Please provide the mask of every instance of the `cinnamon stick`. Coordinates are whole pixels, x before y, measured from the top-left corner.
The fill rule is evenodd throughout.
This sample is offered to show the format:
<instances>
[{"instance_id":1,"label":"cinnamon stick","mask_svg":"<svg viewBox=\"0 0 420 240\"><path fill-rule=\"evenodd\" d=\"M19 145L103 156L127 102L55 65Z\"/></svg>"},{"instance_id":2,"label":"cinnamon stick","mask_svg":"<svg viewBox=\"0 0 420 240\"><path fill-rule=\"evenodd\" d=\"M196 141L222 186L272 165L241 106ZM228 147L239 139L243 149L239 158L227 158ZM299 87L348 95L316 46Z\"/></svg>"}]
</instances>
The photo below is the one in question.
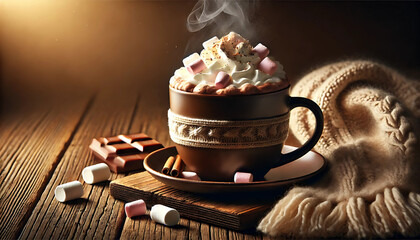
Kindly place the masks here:
<instances>
[{"instance_id":1,"label":"cinnamon stick","mask_svg":"<svg viewBox=\"0 0 420 240\"><path fill-rule=\"evenodd\" d=\"M164 167L163 167L161 172L164 174L169 175L173 166L175 161L175 157L174 156L170 156L165 163Z\"/></svg>"},{"instance_id":2,"label":"cinnamon stick","mask_svg":"<svg viewBox=\"0 0 420 240\"><path fill-rule=\"evenodd\" d=\"M179 175L183 170L185 166L180 156L178 154L176 157L175 163L173 164L172 171L171 169L170 175L174 177L178 177Z\"/></svg>"}]
</instances>

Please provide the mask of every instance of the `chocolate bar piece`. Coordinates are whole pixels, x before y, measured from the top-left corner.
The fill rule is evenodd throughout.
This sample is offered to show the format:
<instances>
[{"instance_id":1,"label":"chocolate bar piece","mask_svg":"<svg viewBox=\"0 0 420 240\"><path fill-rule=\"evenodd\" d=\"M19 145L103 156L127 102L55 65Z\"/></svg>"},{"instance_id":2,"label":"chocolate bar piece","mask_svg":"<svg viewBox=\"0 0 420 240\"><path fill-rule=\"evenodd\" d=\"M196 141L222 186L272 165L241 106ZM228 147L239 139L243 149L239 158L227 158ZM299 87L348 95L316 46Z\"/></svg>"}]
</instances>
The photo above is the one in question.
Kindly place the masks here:
<instances>
[{"instance_id":1,"label":"chocolate bar piece","mask_svg":"<svg viewBox=\"0 0 420 240\"><path fill-rule=\"evenodd\" d=\"M135 154L139 152L139 150L130 144L126 143L117 143L119 144L107 145L104 146L110 156L124 155Z\"/></svg>"},{"instance_id":2,"label":"chocolate bar piece","mask_svg":"<svg viewBox=\"0 0 420 240\"><path fill-rule=\"evenodd\" d=\"M96 156L104 159L108 159L108 151L106 149L102 147L104 144L102 140L103 139L96 140L98 139L93 139L92 142L89 147Z\"/></svg>"},{"instance_id":3,"label":"chocolate bar piece","mask_svg":"<svg viewBox=\"0 0 420 240\"><path fill-rule=\"evenodd\" d=\"M91 144L89 147L89 148L102 158L105 159L107 159L111 157L115 157L115 154L112 154L112 150L110 153L110 151L106 149L106 146L118 144L126 144L117 137L107 137L109 138L105 138L93 139Z\"/></svg>"},{"instance_id":4,"label":"chocolate bar piece","mask_svg":"<svg viewBox=\"0 0 420 240\"><path fill-rule=\"evenodd\" d=\"M138 133L140 134L124 135L95 139L94 138L89 146L95 158L96 159L105 163L109 166L111 171L117 173L127 172L129 171L143 169L143 161L147 155L153 151L163 147L163 145L143 133Z\"/></svg>"},{"instance_id":5,"label":"chocolate bar piece","mask_svg":"<svg viewBox=\"0 0 420 240\"><path fill-rule=\"evenodd\" d=\"M125 143L117 136L113 137L106 137L106 138L104 137L99 139L103 146L104 145L109 145L121 143Z\"/></svg>"},{"instance_id":6,"label":"chocolate bar piece","mask_svg":"<svg viewBox=\"0 0 420 240\"><path fill-rule=\"evenodd\" d=\"M151 152L152 151L159 149L163 147L164 146L157 141L151 138L144 134L133 134L131 135L119 135L119 138L123 141L131 145L142 152L147 151Z\"/></svg>"},{"instance_id":7,"label":"chocolate bar piece","mask_svg":"<svg viewBox=\"0 0 420 240\"><path fill-rule=\"evenodd\" d=\"M158 142L157 141L152 139L153 140L137 141L132 143L131 145L137 149L143 152L146 151L152 152L153 151L159 149L163 147L163 145Z\"/></svg>"},{"instance_id":8,"label":"chocolate bar piece","mask_svg":"<svg viewBox=\"0 0 420 240\"><path fill-rule=\"evenodd\" d=\"M118 136L119 140L128 143L133 143L135 141L146 140L150 140L151 138L147 135L143 133L137 133L139 134L124 135L120 135Z\"/></svg>"},{"instance_id":9,"label":"chocolate bar piece","mask_svg":"<svg viewBox=\"0 0 420 240\"><path fill-rule=\"evenodd\" d=\"M123 172L125 169L125 172L139 169L143 169L143 161L149 153L141 153L139 154L130 155L124 156L119 156L115 157L113 162L114 162L116 166L116 172Z\"/></svg>"}]
</instances>

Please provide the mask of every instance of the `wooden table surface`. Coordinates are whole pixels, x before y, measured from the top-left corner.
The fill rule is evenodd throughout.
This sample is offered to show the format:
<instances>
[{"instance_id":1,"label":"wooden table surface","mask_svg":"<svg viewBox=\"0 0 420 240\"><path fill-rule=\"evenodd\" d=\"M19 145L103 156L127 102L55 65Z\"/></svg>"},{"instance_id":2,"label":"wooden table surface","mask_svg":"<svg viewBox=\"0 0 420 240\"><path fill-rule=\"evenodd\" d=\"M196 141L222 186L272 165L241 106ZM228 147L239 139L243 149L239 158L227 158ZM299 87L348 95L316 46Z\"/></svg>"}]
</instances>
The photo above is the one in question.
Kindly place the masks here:
<instances>
[{"instance_id":1,"label":"wooden table surface","mask_svg":"<svg viewBox=\"0 0 420 240\"><path fill-rule=\"evenodd\" d=\"M63 204L54 199L54 188L60 184L75 180L83 181L81 176L82 168L95 163L88 148L91 138L128 133L144 132L168 146L172 145L168 133L166 113L169 105L167 84L174 70L181 65L181 59L194 50L192 42L201 48L201 40L191 41L193 35L185 30L186 19L196 1L57 1L49 0L25 2L0 0L0 97L1 101L0 136L0 239L22 238L26 239L87 238L159 239L166 238L217 239L269 239L269 237L253 232L241 233L182 218L179 227L171 228L155 224L146 216L132 219L126 218L123 209L124 203L109 195L109 182L92 185L84 184L84 195L82 199ZM291 82L319 65L343 59L354 58L374 59L390 65L409 75L412 70L418 73L419 55L419 3L332 3L263 1L260 5L253 21L262 26L252 43L262 42L270 46L273 55L283 63ZM112 179L123 178L126 174L112 174ZM209 37L201 32L197 36Z\"/></svg>"},{"instance_id":2,"label":"wooden table surface","mask_svg":"<svg viewBox=\"0 0 420 240\"><path fill-rule=\"evenodd\" d=\"M22 238L27 239L51 239L62 238L79 239L83 238L94 239L110 238L137 239L187 238L192 239L269 239L269 237L254 232L242 233L182 218L179 226L170 228L155 223L147 216L132 219L124 216L124 203L109 195L109 182L92 185L84 184L81 174L83 168L95 163L90 153L88 146L92 138L127 133L144 132L160 141L166 146L171 145L168 132L166 115L168 106L168 100L164 89L157 91L141 91L142 86L135 87L107 86L95 92L82 91L75 95L54 96L53 100L47 99L34 101L30 104L13 105L13 110L6 106L3 111L0 129L0 180L1 184L0 197L0 239ZM84 191L83 198L66 203L59 203L54 196L55 186L77 179L83 183ZM126 174L112 174L112 180L126 176Z\"/></svg>"}]
</instances>

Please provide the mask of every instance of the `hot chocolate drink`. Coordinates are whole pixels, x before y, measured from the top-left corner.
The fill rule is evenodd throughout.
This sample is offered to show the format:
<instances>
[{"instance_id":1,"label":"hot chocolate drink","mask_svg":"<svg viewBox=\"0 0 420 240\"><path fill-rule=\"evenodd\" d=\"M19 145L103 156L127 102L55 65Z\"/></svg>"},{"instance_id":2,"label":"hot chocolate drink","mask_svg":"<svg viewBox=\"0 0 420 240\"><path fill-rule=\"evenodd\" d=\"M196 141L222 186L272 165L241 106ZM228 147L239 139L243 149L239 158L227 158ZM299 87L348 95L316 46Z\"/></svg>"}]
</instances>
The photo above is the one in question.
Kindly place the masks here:
<instances>
[{"instance_id":1,"label":"hot chocolate drink","mask_svg":"<svg viewBox=\"0 0 420 240\"><path fill-rule=\"evenodd\" d=\"M232 32L220 39L215 37L203 43L204 48L199 56L198 52L184 59L184 66L177 70L170 81L170 108L168 116L170 135L175 144L179 154L189 169L197 173L202 180L223 181L233 181L236 172L243 172L252 173L256 180L262 179L265 173L272 168L292 161L308 152L317 142L322 132L323 120L322 113L317 105L309 99L289 96L289 84L282 66L272 58L268 57L269 51L264 45L260 44L254 47L238 34ZM289 113L291 109L299 106L307 107L313 112L317 120L317 126L311 139L300 148L282 156L281 151L288 134L289 118Z\"/></svg>"}]
</instances>

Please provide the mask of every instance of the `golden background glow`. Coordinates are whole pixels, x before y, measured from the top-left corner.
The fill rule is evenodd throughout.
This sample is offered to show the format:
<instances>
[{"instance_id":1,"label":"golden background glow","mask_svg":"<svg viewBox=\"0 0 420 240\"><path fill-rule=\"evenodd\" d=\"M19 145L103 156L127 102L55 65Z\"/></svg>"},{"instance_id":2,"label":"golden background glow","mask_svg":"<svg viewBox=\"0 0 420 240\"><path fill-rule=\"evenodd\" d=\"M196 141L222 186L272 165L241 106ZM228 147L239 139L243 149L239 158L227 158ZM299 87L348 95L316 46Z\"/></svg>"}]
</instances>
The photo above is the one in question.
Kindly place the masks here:
<instances>
[{"instance_id":1,"label":"golden background glow","mask_svg":"<svg viewBox=\"0 0 420 240\"><path fill-rule=\"evenodd\" d=\"M39 97L65 91L78 91L82 89L95 89L107 84L126 84L145 89L151 87L160 89L159 94L167 95L167 84L175 69L182 65L181 59L193 50L198 50L202 43L197 40L186 50L189 39L206 39L206 31L196 34L188 33L185 26L187 17L196 1L146 1L38 0L2 0L0 12L1 34L0 38L1 56L1 73L3 88L3 95L7 97L22 98L28 95ZM308 2L298 3L260 2L255 14L251 19L258 33L258 39L250 39L253 44L262 42L269 46L273 55L282 63L292 81L314 67L327 62L349 57L362 57L373 58L399 68L410 69L419 66L419 51L420 8L418 3L340 3L328 2L318 3Z\"/></svg>"}]
</instances>

